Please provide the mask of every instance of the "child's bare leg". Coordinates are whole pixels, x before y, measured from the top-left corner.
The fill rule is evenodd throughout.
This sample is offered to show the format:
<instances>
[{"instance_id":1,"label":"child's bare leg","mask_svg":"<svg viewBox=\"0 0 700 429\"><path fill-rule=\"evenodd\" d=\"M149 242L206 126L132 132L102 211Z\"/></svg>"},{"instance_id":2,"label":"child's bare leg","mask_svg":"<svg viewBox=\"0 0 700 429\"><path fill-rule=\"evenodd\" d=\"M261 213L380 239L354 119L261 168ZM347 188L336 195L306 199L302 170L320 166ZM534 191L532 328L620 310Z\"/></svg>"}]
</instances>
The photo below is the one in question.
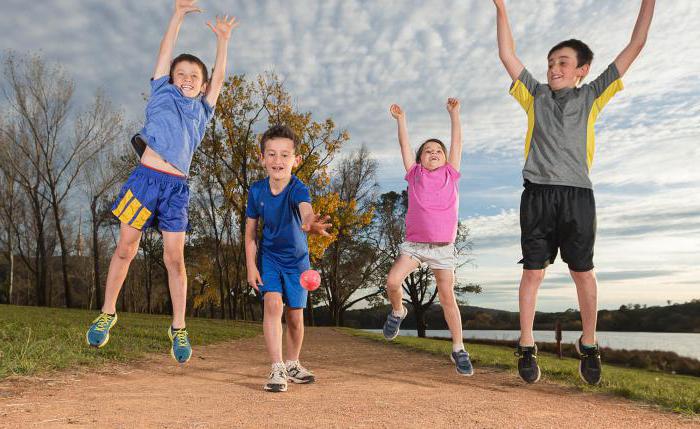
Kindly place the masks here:
<instances>
[{"instance_id":1,"label":"child's bare leg","mask_svg":"<svg viewBox=\"0 0 700 429\"><path fill-rule=\"evenodd\" d=\"M402 284L406 277L419 266L419 263L414 259L406 255L401 255L396 261L392 267L387 277L387 294L391 303L394 313L402 313L402 299L403 295Z\"/></svg>"},{"instance_id":2,"label":"child's bare leg","mask_svg":"<svg viewBox=\"0 0 700 429\"><path fill-rule=\"evenodd\" d=\"M286 334L286 360L293 361L299 360L299 358L304 336L304 328L303 309L292 309L287 307L285 311L285 319L287 327Z\"/></svg>"},{"instance_id":3,"label":"child's bare leg","mask_svg":"<svg viewBox=\"0 0 700 429\"><path fill-rule=\"evenodd\" d=\"M435 276L438 290L438 294L442 308L443 308L444 316L450 330L453 344L453 350L457 351L464 348L463 341L463 334L461 316L454 292L454 272L450 269L434 269L433 272Z\"/></svg>"},{"instance_id":4,"label":"child's bare leg","mask_svg":"<svg viewBox=\"0 0 700 429\"><path fill-rule=\"evenodd\" d=\"M273 363L283 362L282 357L282 325L281 321L283 309L282 295L278 292L267 292L264 296L264 309L263 328L266 347L270 358Z\"/></svg>"},{"instance_id":5,"label":"child's bare leg","mask_svg":"<svg viewBox=\"0 0 700 429\"><path fill-rule=\"evenodd\" d=\"M538 289L544 277L545 273L545 269L533 270L523 269L519 292L520 329L520 345L525 346L532 346L534 343L533 328Z\"/></svg>"},{"instance_id":6,"label":"child's bare leg","mask_svg":"<svg viewBox=\"0 0 700 429\"><path fill-rule=\"evenodd\" d=\"M175 329L185 328L185 322L186 303L187 293L187 281L184 254L185 232L170 232L162 231L164 251L163 249L163 258L168 274L168 282L173 308L173 318L172 327Z\"/></svg>"},{"instance_id":7,"label":"child's bare leg","mask_svg":"<svg viewBox=\"0 0 700 429\"><path fill-rule=\"evenodd\" d=\"M582 323L582 343L588 345L592 345L596 343L596 339L595 335L597 322L597 281L594 270L583 272L569 271L576 285L577 292Z\"/></svg>"},{"instance_id":8,"label":"child's bare leg","mask_svg":"<svg viewBox=\"0 0 700 429\"><path fill-rule=\"evenodd\" d=\"M116 303L124 281L127 275L130 264L138 251L139 242L141 237L141 231L126 224L122 223L120 227L120 234L118 243L110 263L106 281L104 303L101 311L113 315L116 311Z\"/></svg>"}]
</instances>

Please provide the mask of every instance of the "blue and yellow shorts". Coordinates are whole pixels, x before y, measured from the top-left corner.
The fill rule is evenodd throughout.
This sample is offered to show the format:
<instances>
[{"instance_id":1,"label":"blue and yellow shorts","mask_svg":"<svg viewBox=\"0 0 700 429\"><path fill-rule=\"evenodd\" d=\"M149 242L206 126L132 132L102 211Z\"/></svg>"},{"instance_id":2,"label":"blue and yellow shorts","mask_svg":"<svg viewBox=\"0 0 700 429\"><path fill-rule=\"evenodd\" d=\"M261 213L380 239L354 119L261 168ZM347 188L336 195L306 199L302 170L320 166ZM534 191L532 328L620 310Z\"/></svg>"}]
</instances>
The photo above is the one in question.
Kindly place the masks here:
<instances>
[{"instance_id":1,"label":"blue and yellow shorts","mask_svg":"<svg viewBox=\"0 0 700 429\"><path fill-rule=\"evenodd\" d=\"M188 230L188 218L189 188L186 177L173 175L150 168L139 164L131 174L121 189L119 195L112 208L112 212L121 222L139 230L151 227L168 232L182 232Z\"/></svg>"}]
</instances>

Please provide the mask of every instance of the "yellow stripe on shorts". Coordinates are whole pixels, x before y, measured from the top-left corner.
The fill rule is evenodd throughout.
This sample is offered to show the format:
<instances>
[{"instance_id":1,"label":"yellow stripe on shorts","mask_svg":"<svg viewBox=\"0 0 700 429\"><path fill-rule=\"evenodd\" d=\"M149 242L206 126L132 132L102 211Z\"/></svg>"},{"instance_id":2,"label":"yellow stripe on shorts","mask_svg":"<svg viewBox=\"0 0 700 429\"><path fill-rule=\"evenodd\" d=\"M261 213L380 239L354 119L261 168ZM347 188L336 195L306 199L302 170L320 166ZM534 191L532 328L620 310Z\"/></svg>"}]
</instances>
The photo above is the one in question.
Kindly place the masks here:
<instances>
[{"instance_id":1,"label":"yellow stripe on shorts","mask_svg":"<svg viewBox=\"0 0 700 429\"><path fill-rule=\"evenodd\" d=\"M120 216L118 217L122 223L129 224L132 219L142 204L135 198L133 199L126 208Z\"/></svg>"},{"instance_id":2,"label":"yellow stripe on shorts","mask_svg":"<svg viewBox=\"0 0 700 429\"><path fill-rule=\"evenodd\" d=\"M141 230L146 221L148 220L151 215L151 211L149 210L145 207L143 207L132 223L131 226L137 229Z\"/></svg>"},{"instance_id":3,"label":"yellow stripe on shorts","mask_svg":"<svg viewBox=\"0 0 700 429\"><path fill-rule=\"evenodd\" d=\"M124 209L127 203L132 199L133 195L133 194L129 188L126 193L118 205L112 212L115 216L119 217Z\"/></svg>"}]
</instances>

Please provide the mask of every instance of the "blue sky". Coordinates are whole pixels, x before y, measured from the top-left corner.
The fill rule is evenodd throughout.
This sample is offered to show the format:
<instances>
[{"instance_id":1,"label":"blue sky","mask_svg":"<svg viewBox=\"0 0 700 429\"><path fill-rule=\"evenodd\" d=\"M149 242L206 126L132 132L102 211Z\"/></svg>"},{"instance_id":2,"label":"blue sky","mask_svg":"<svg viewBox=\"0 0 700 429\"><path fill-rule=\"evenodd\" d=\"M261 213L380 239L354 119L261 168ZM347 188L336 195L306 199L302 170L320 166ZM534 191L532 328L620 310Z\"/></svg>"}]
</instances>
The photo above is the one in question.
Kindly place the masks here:
<instances>
[{"instance_id":1,"label":"blue sky","mask_svg":"<svg viewBox=\"0 0 700 429\"><path fill-rule=\"evenodd\" d=\"M491 0L461 1L236 1L200 0L204 14L186 17L176 51L195 53L211 66L215 51L215 38L204 22L220 12L237 15L242 23L231 38L228 72L255 74L274 69L283 78L299 109L312 111L317 119L331 117L351 134L350 148L367 145L379 162L381 190L399 190L405 185L394 123L387 111L392 102L400 103L407 112L410 136L414 145L431 136L449 140L449 120L443 104L450 95L461 99L465 146L460 187L460 215L470 226L475 239L475 264L457 273L461 278L482 284L485 293L469 298L472 304L512 310L517 308L519 241L518 210L526 117L507 92L510 81L498 60L495 37L495 12ZM647 46L623 79L626 88L606 106L596 125L597 149L592 172L598 209L598 234L595 259L600 280L599 307L613 309L624 303L664 304L667 300L678 302L700 297L700 58L699 1L658 2ZM5 0L0 27L8 30L0 43L2 49L41 52L46 59L61 63L77 81L76 106L86 103L99 87L136 123L142 121L143 99L161 37L173 5L165 0L102 2L74 0L24 2ZM572 36L586 41L595 53L591 78L602 71L628 42L639 7L638 1L592 0L508 1L518 56L537 78L545 80L546 51L557 42ZM559 310L577 306L575 290L560 260L550 269L540 292L538 309Z\"/></svg>"}]
</instances>

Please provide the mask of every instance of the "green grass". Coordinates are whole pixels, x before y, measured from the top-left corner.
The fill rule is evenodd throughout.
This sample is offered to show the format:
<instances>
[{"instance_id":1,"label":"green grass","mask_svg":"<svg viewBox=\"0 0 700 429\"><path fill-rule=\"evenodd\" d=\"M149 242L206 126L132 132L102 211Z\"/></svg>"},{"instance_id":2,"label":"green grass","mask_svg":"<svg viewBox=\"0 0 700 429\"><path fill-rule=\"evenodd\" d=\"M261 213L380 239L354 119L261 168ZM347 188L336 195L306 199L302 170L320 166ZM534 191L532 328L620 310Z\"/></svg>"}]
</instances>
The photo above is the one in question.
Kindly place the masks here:
<instances>
[{"instance_id":1,"label":"green grass","mask_svg":"<svg viewBox=\"0 0 700 429\"><path fill-rule=\"evenodd\" d=\"M147 353L169 353L170 341L166 333L172 318L168 317L130 313L118 313L118 323L112 328L109 344L100 350L87 346L85 338L86 329L99 312L93 311L0 305L0 380L11 375L34 375L45 371L62 369L83 365L96 365L108 362L124 362L142 357ZM187 326L193 347L223 341L256 336L262 332L260 324L195 318L187 318Z\"/></svg>"},{"instance_id":2,"label":"green grass","mask_svg":"<svg viewBox=\"0 0 700 429\"><path fill-rule=\"evenodd\" d=\"M538 361L543 374L543 378L580 389L581 391L607 393L660 406L666 409L692 416L700 414L700 378L682 375L675 375L639 369L624 368L606 364L603 369L603 380L599 386L592 387L581 381L578 374L578 360L569 358L559 359L555 355L539 352ZM517 377L517 361L513 354L513 349L507 347L476 344L468 344L468 349L477 373L479 367L493 367L507 370ZM390 344L440 355L445 355L451 353L451 342L448 341L399 336ZM353 329L341 328L341 332L386 343L381 335Z\"/></svg>"}]
</instances>

